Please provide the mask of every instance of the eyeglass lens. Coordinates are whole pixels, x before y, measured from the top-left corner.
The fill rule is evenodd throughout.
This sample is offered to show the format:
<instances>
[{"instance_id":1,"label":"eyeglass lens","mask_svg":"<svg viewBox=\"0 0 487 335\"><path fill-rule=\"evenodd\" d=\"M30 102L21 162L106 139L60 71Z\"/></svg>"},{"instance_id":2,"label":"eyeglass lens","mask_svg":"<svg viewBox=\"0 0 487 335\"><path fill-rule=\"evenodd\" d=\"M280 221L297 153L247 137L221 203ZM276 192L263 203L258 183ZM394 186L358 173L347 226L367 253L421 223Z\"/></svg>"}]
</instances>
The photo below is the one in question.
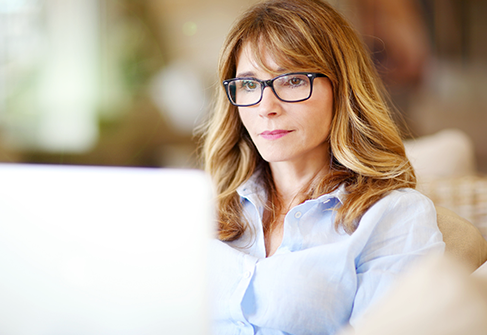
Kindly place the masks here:
<instances>
[{"instance_id":1,"label":"eyeglass lens","mask_svg":"<svg viewBox=\"0 0 487 335\"><path fill-rule=\"evenodd\" d=\"M289 75L279 76L273 80L273 87L276 94L282 100L290 102L303 100L309 97L311 90L311 85L310 78L305 74L291 74ZM238 105L250 105L258 103L261 98L263 91L262 87L263 83L257 80L244 78L231 81L228 86L230 96L233 102Z\"/></svg>"}]
</instances>

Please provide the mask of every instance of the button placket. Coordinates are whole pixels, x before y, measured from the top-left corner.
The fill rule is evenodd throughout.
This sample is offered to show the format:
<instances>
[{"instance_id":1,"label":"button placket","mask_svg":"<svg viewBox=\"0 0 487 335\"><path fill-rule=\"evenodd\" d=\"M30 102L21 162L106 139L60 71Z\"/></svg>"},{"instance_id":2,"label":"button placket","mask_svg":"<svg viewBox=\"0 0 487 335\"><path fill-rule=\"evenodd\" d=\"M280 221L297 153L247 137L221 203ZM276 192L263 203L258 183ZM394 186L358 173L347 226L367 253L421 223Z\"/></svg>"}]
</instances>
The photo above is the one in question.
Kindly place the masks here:
<instances>
[{"instance_id":1,"label":"button placket","mask_svg":"<svg viewBox=\"0 0 487 335\"><path fill-rule=\"evenodd\" d=\"M242 267L243 265L243 270L241 273L240 281L237 286L235 290L233 298L232 297L233 302L237 302L236 304L232 304L230 313L235 325L243 329L247 328L248 324L247 324L241 308L240 304L251 281L257 260L256 258L246 255L248 256L244 256Z\"/></svg>"}]
</instances>

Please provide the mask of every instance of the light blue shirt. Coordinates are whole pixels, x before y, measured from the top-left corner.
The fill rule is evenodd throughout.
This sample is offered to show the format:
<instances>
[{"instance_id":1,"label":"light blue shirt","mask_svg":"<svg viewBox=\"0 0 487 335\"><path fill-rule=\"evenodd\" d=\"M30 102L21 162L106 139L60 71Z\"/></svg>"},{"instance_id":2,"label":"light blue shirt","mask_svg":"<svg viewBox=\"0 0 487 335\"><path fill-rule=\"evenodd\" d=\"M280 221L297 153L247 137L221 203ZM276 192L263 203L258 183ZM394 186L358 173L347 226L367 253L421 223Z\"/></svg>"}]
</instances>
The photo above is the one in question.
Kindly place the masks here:
<instances>
[{"instance_id":1,"label":"light blue shirt","mask_svg":"<svg viewBox=\"0 0 487 335\"><path fill-rule=\"evenodd\" d=\"M345 194L343 186L331 193L303 203L291 209L285 217L282 243L273 256L266 258L262 221L265 193L253 178L238 189L246 216L251 226L240 239L229 243L212 240L211 253L213 265L211 273L213 308L214 334L257 334L261 335L288 334L333 334L349 323L353 325L357 318L389 288L397 276L420 257L428 253L444 251L444 243L436 221L436 212L433 204L427 197L412 189L404 189L393 191L375 204L363 215L356 231L350 236L341 229L334 228L334 208L340 205Z\"/></svg>"}]
</instances>

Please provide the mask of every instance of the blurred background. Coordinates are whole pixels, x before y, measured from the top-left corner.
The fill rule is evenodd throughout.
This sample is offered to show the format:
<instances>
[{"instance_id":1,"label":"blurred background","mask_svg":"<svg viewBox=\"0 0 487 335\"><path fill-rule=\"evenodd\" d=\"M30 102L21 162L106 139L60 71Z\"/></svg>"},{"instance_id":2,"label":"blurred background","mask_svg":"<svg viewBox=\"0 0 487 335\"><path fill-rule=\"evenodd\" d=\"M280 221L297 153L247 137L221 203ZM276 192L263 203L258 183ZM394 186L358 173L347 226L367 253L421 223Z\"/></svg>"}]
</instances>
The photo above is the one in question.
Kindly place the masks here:
<instances>
[{"instance_id":1,"label":"blurred background","mask_svg":"<svg viewBox=\"0 0 487 335\"><path fill-rule=\"evenodd\" d=\"M0 162L7 162L158 167L197 167L193 130L208 113L217 82L216 67L219 50L227 32L238 14L257 1L249 0L0 0ZM435 134L442 130L454 128L467 135L472 144L477 172L487 174L487 63L487 0L328 0L349 18L370 48L375 62L397 108L396 117L414 138Z\"/></svg>"}]
</instances>

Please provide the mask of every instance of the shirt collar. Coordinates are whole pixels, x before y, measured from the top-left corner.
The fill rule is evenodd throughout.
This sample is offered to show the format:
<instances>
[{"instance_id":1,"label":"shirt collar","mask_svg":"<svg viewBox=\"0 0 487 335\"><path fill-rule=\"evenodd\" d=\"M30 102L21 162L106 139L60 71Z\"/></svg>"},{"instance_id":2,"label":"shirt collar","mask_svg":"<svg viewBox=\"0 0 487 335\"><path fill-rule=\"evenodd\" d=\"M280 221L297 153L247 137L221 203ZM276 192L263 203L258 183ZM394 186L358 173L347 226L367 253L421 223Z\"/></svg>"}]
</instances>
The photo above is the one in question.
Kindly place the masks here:
<instances>
[{"instance_id":1,"label":"shirt collar","mask_svg":"<svg viewBox=\"0 0 487 335\"><path fill-rule=\"evenodd\" d=\"M338 188L331 192L327 194L324 194L316 199L317 200L323 202L328 202L329 199L336 198L343 206L343 204L348 193L345 188L345 184L342 183Z\"/></svg>"},{"instance_id":2,"label":"shirt collar","mask_svg":"<svg viewBox=\"0 0 487 335\"><path fill-rule=\"evenodd\" d=\"M260 172L256 172L245 182L237 188L237 193L242 197L248 197L251 195L255 194L260 196L266 193L265 192L265 191L261 184L259 180L260 178Z\"/></svg>"},{"instance_id":3,"label":"shirt collar","mask_svg":"<svg viewBox=\"0 0 487 335\"><path fill-rule=\"evenodd\" d=\"M256 172L245 182L237 188L237 193L243 198L248 198L254 195L261 199L266 199L265 191L261 184L259 180L260 176L260 172ZM331 192L326 194L322 195L316 199L312 199L313 200L323 202L327 202L331 199L334 198L338 199L342 206L348 193L345 188L345 184L341 184L338 188Z\"/></svg>"}]
</instances>

